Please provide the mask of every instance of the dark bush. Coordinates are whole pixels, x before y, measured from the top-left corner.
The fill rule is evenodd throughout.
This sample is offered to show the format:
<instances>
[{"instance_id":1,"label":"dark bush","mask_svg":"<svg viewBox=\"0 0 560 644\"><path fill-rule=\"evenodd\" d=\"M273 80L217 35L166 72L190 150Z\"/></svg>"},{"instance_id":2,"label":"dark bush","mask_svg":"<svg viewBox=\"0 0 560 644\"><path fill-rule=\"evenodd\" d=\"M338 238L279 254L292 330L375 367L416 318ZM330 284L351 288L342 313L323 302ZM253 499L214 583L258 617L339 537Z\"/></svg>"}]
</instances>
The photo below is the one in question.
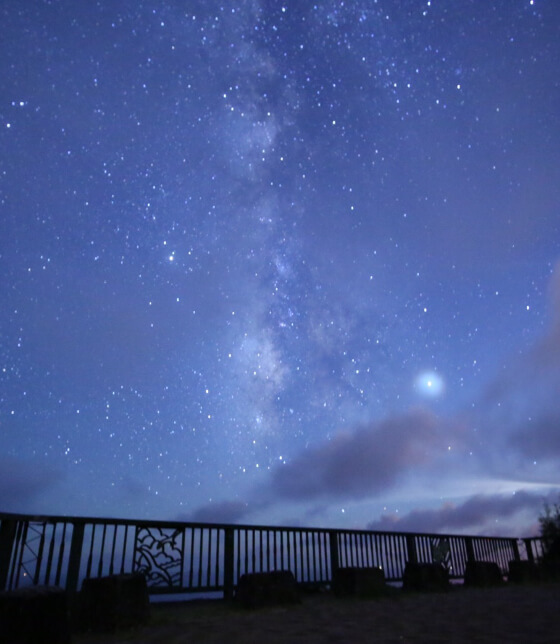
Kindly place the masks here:
<instances>
[{"instance_id":1,"label":"dark bush","mask_svg":"<svg viewBox=\"0 0 560 644\"><path fill-rule=\"evenodd\" d=\"M556 504L552 507L545 503L544 510L544 514L539 517L540 530L544 548L543 557L543 562L547 563L552 562L560 562L560 505Z\"/></svg>"}]
</instances>

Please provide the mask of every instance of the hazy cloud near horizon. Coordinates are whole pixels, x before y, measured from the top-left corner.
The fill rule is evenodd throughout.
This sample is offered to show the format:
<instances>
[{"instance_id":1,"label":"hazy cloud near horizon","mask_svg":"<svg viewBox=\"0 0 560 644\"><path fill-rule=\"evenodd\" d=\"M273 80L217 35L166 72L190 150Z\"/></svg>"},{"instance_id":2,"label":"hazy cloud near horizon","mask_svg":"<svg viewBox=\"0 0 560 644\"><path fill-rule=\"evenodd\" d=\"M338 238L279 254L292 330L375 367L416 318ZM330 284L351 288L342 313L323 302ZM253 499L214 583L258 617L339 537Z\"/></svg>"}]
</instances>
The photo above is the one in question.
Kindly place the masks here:
<instances>
[{"instance_id":1,"label":"hazy cloud near horizon","mask_svg":"<svg viewBox=\"0 0 560 644\"><path fill-rule=\"evenodd\" d=\"M340 432L331 439L302 452L298 457L282 466L277 466L271 474L270 493L275 499L310 500L324 497L360 499L377 495L392 488L406 475L426 468L433 464L446 451L445 432L449 431L436 416L426 410L415 410L406 415L390 417L382 421L359 426L351 430Z\"/></svg>"},{"instance_id":2,"label":"hazy cloud near horizon","mask_svg":"<svg viewBox=\"0 0 560 644\"><path fill-rule=\"evenodd\" d=\"M551 277L549 289L550 320L541 338L520 355L511 352L512 357L503 370L488 387L473 415L472 425L479 427L478 442L480 460L500 474L527 480L555 483L557 479L554 473L560 465L560 263L558 263Z\"/></svg>"},{"instance_id":3,"label":"hazy cloud near horizon","mask_svg":"<svg viewBox=\"0 0 560 644\"><path fill-rule=\"evenodd\" d=\"M28 512L32 511L31 503L44 492L53 488L62 479L62 474L54 469L39 462L26 460L6 456L0 458L0 511L13 512Z\"/></svg>"},{"instance_id":4,"label":"hazy cloud near horizon","mask_svg":"<svg viewBox=\"0 0 560 644\"><path fill-rule=\"evenodd\" d=\"M249 514L252 509L247 503L240 501L234 501L224 500L226 501L211 502L196 509L193 513L180 515L177 519L184 521L207 523L238 523Z\"/></svg>"},{"instance_id":5,"label":"hazy cloud near horizon","mask_svg":"<svg viewBox=\"0 0 560 644\"><path fill-rule=\"evenodd\" d=\"M367 529L383 531L399 531L448 533L467 532L471 533L482 526L490 533L496 533L496 525L500 526L515 515L524 511L530 512L534 517L534 524L538 522L538 516L542 511L545 503L552 503L556 498L552 493L542 494L521 490L513 494L475 495L460 504L446 503L435 509L426 509L414 510L404 515L388 514L382 515L379 519L368 523ZM502 531L498 530L501 536L508 536Z\"/></svg>"}]
</instances>

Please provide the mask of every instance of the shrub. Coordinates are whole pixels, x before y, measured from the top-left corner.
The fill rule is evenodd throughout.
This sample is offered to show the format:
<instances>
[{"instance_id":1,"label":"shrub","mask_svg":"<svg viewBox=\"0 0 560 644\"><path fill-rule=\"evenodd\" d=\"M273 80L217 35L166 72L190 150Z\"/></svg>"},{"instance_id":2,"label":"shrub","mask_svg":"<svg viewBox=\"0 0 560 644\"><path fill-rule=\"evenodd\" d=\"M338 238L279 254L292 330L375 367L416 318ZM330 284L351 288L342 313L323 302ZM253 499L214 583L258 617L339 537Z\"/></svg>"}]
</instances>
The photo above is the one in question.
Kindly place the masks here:
<instances>
[{"instance_id":1,"label":"shrub","mask_svg":"<svg viewBox=\"0 0 560 644\"><path fill-rule=\"evenodd\" d=\"M540 531L543 542L544 549L543 558L546 560L560 560L560 505L555 503L552 507L546 503L544 507L544 513L539 517Z\"/></svg>"}]
</instances>

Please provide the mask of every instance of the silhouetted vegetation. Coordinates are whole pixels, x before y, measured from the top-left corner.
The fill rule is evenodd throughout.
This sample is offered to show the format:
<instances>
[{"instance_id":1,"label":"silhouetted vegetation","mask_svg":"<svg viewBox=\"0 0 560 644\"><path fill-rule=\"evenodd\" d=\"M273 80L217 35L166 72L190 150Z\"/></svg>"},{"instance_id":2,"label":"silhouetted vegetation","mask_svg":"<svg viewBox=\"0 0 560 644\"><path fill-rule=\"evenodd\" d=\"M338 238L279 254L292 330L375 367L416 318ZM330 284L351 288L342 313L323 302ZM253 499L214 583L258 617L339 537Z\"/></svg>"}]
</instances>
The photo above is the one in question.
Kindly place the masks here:
<instances>
[{"instance_id":1,"label":"silhouetted vegetation","mask_svg":"<svg viewBox=\"0 0 560 644\"><path fill-rule=\"evenodd\" d=\"M544 513L539 517L540 531L544 547L543 560L546 562L560 561L560 504L557 503L552 506L545 504L544 509Z\"/></svg>"}]
</instances>

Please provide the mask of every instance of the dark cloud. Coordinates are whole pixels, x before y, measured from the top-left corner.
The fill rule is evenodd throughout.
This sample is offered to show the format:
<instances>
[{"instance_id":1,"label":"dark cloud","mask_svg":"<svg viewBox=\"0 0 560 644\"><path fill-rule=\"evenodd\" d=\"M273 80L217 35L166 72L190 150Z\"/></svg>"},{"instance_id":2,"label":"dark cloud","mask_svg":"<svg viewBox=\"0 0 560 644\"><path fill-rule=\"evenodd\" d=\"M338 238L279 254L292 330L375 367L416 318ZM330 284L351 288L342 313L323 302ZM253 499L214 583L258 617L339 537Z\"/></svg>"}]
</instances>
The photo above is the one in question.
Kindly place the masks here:
<instances>
[{"instance_id":1,"label":"dark cloud","mask_svg":"<svg viewBox=\"0 0 560 644\"><path fill-rule=\"evenodd\" d=\"M145 499L150 493L148 487L143 483L137 479L131 476L125 476L121 479L120 486L120 490L125 497L129 499Z\"/></svg>"},{"instance_id":2,"label":"dark cloud","mask_svg":"<svg viewBox=\"0 0 560 644\"><path fill-rule=\"evenodd\" d=\"M500 469L509 468L508 476L518 474L524 466L532 467L533 458L554 462L560 455L560 263L551 277L549 292L550 323L542 337L527 350L509 361L499 376L492 381L479 401L474 421L483 430L479 433L485 450L484 459Z\"/></svg>"},{"instance_id":3,"label":"dark cloud","mask_svg":"<svg viewBox=\"0 0 560 644\"><path fill-rule=\"evenodd\" d=\"M416 411L402 416L390 418L381 422L363 426L348 432L341 432L332 439L302 453L291 462L279 467L272 473L271 488L272 494L277 498L297 500L308 500L322 497L339 498L361 498L374 495L392 487L403 475L433 462L443 445L441 429L435 416L422 411Z\"/></svg>"},{"instance_id":4,"label":"dark cloud","mask_svg":"<svg viewBox=\"0 0 560 644\"><path fill-rule=\"evenodd\" d=\"M33 511L32 503L45 491L50 491L61 480L62 475L51 466L47 466L42 463L28 460L17 459L12 457L0 457L0 511L25 512Z\"/></svg>"},{"instance_id":5,"label":"dark cloud","mask_svg":"<svg viewBox=\"0 0 560 644\"><path fill-rule=\"evenodd\" d=\"M249 514L251 510L248 504L240 501L221 501L223 502L210 503L197 509L192 513L188 515L183 515L178 519L183 521L219 523L238 523Z\"/></svg>"},{"instance_id":6,"label":"dark cloud","mask_svg":"<svg viewBox=\"0 0 560 644\"><path fill-rule=\"evenodd\" d=\"M543 508L543 503L553 498L550 494L546 496L525 491L519 491L514 494L506 495L475 495L460 505L448 503L437 509L415 510L402 516L394 515L384 515L378 520L368 524L367 529L373 530L394 531L425 532L429 533L456 532L468 531L472 534L488 523L511 518L522 511L530 511L534 513L535 521Z\"/></svg>"},{"instance_id":7,"label":"dark cloud","mask_svg":"<svg viewBox=\"0 0 560 644\"><path fill-rule=\"evenodd\" d=\"M515 432L511 438L510 444L525 456L531 459L539 459L547 460L560 458L560 414L552 414L540 417L534 421L528 422L520 429Z\"/></svg>"}]
</instances>

